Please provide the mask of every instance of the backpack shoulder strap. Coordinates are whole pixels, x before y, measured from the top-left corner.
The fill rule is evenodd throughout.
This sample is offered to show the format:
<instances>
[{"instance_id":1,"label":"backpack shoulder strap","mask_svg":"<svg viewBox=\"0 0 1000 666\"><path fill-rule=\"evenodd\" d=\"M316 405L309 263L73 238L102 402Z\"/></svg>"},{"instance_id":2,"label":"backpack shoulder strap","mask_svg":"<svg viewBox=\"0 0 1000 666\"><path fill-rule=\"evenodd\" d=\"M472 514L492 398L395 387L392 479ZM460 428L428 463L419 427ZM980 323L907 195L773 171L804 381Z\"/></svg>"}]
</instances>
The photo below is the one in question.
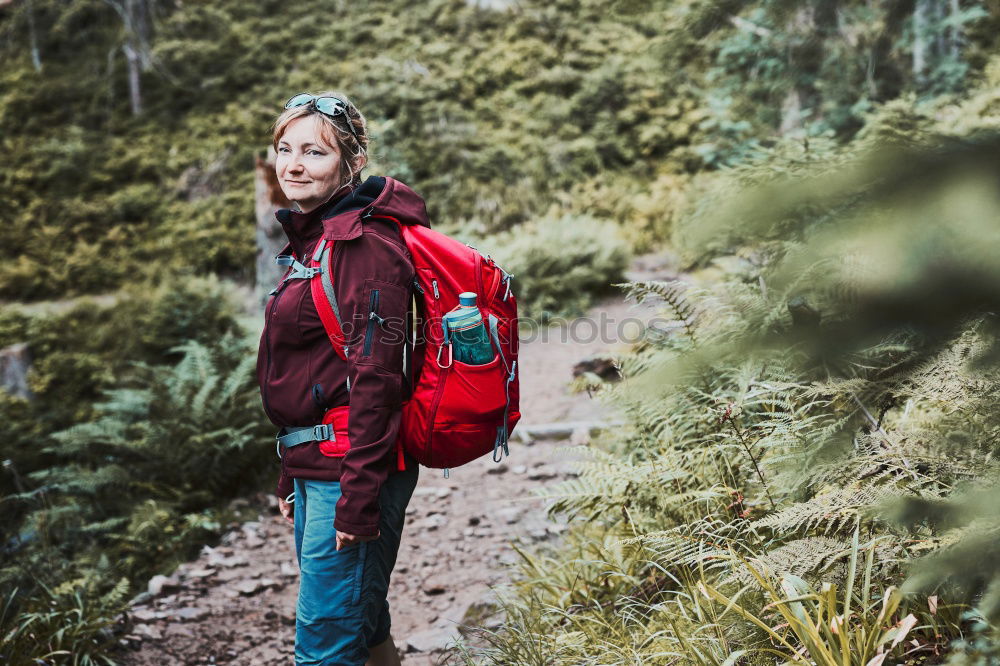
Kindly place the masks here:
<instances>
[{"instance_id":1,"label":"backpack shoulder strap","mask_svg":"<svg viewBox=\"0 0 1000 666\"><path fill-rule=\"evenodd\" d=\"M325 330L336 352L343 360L347 359L348 346L343 335L340 312L334 289L332 270L332 257L334 242L321 237L311 258L310 266L320 268L319 279L313 278L311 282L311 290L314 303Z\"/></svg>"}]
</instances>

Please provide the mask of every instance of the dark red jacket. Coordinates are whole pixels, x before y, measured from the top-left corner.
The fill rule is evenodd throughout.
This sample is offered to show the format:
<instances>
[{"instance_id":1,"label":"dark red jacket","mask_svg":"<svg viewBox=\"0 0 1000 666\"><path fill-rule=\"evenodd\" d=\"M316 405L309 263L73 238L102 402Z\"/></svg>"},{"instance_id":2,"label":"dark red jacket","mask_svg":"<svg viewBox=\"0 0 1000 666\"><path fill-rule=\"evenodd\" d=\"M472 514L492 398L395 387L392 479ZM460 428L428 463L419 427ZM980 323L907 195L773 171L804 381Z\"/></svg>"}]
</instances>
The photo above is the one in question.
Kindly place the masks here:
<instances>
[{"instance_id":1,"label":"dark red jacket","mask_svg":"<svg viewBox=\"0 0 1000 666\"><path fill-rule=\"evenodd\" d=\"M267 302L256 370L265 411L275 426L305 426L319 424L327 409L350 404L348 432L351 448L344 457L326 457L314 441L285 449L277 492L282 499L292 492L292 479L340 480L342 495L336 508L335 529L357 535L376 535L380 516L378 493L389 472L396 470L395 444L400 428L401 404L408 394L403 371L404 332L414 276L413 263L394 222L370 216L387 215L405 223L429 226L424 200L406 185L389 177L370 177L352 191L338 195L308 214L282 208L275 214L289 240L291 253L305 264L321 236L335 241L332 256L332 275L345 338L350 348L345 362L335 352L318 316L307 279L287 279ZM378 314L388 325L372 327L370 344L363 344L376 289Z\"/></svg>"}]
</instances>

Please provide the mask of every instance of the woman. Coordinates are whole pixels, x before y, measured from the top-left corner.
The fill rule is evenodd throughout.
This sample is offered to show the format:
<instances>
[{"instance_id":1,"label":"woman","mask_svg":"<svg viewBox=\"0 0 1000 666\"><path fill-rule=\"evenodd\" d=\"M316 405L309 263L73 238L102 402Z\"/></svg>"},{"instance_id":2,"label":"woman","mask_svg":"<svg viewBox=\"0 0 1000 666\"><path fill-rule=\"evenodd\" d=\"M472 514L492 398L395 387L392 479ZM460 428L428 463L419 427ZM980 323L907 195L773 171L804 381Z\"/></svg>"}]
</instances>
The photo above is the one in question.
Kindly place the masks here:
<instances>
[{"instance_id":1,"label":"woman","mask_svg":"<svg viewBox=\"0 0 1000 666\"><path fill-rule=\"evenodd\" d=\"M257 370L264 408L271 421L281 428L277 440L282 469L277 489L281 514L294 525L295 545L301 573L296 619L295 664L301 666L316 664L400 664L389 631L388 582L399 547L405 509L417 481L417 464L407 456L398 461L395 445L400 426L401 404L408 394L403 368L407 316L415 270L395 222L372 215L386 215L403 223L428 225L424 203L410 188L390 178L359 176L367 161L368 138L364 116L340 93L299 94L290 99L272 129L279 186L295 207L276 212L290 244L282 254L307 267L320 240L333 240L331 277L346 349L342 358L327 335L314 302L308 273L292 268L267 302ZM346 431L335 434L320 426L333 409L349 406Z\"/></svg>"}]
</instances>

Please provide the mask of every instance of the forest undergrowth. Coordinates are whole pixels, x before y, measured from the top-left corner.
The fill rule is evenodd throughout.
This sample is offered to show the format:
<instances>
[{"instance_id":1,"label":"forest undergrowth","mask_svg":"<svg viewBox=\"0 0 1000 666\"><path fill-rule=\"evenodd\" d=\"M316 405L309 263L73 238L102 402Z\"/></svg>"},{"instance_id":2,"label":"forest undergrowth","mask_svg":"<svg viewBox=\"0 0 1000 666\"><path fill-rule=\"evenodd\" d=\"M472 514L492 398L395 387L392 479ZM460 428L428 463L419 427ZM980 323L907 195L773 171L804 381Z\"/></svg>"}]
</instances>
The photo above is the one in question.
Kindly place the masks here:
<instances>
[{"instance_id":1,"label":"forest undergrowth","mask_svg":"<svg viewBox=\"0 0 1000 666\"><path fill-rule=\"evenodd\" d=\"M738 270L717 284L632 284L627 294L661 300L684 334L651 338L620 361L628 381L602 390L631 416L610 449L595 450L583 484L560 489L556 508L582 519L561 552L525 553L525 585L507 600L511 629L476 659L494 663L732 663L775 658L866 664L874 659L993 659L997 601L993 392L993 285L989 137L998 124L997 0L753 0L523 0L507 3L308 0L301 3L155 0L14 0L0 3L0 149L11 158L0 163L0 347L27 343L29 395L0 394L0 657L17 664L112 663L119 611L149 580L219 533L232 498L270 485L274 451L248 363L256 349L237 322L232 284L251 282L254 251L254 160L266 156L268 129L283 101L299 90L343 89L366 111L373 140L371 171L402 179L426 197L433 225L496 255L511 272L524 315L574 314L621 276L630 252L672 248L692 270L736 253ZM61 314L28 314L19 303L107 293L116 304L83 303Z\"/></svg>"},{"instance_id":2,"label":"forest undergrowth","mask_svg":"<svg viewBox=\"0 0 1000 666\"><path fill-rule=\"evenodd\" d=\"M466 664L804 664L876 666L880 664L996 664L1000 658L1000 478L997 400L1000 395L1000 283L998 217L1000 213L1000 99L991 88L933 119L903 101L885 106L850 146L786 141L767 156L716 176L717 197L707 197L676 230L684 252L703 261L734 252L741 259L721 282L634 282L621 285L632 299L656 303L678 326L667 333L652 332L619 360L625 381L601 387L602 395L626 411L628 425L590 448L579 478L546 490L552 513L571 518L567 541L556 549L523 552L518 579L502 596L508 620L501 631L479 633L491 647L462 650ZM978 128L956 134L954 118L971 113Z\"/></svg>"}]
</instances>

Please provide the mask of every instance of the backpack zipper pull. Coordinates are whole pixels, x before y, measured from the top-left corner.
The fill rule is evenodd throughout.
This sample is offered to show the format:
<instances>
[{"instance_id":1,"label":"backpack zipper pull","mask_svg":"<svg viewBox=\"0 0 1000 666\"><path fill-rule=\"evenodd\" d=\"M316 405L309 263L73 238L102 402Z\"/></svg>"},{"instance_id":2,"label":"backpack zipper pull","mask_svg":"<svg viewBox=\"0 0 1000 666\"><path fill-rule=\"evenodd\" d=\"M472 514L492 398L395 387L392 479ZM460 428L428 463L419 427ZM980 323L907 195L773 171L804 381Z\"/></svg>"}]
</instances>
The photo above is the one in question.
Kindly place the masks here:
<instances>
[{"instance_id":1,"label":"backpack zipper pull","mask_svg":"<svg viewBox=\"0 0 1000 666\"><path fill-rule=\"evenodd\" d=\"M435 279L436 280L432 280L432 287L435 299L440 299L440 295L438 287L437 280Z\"/></svg>"}]
</instances>

